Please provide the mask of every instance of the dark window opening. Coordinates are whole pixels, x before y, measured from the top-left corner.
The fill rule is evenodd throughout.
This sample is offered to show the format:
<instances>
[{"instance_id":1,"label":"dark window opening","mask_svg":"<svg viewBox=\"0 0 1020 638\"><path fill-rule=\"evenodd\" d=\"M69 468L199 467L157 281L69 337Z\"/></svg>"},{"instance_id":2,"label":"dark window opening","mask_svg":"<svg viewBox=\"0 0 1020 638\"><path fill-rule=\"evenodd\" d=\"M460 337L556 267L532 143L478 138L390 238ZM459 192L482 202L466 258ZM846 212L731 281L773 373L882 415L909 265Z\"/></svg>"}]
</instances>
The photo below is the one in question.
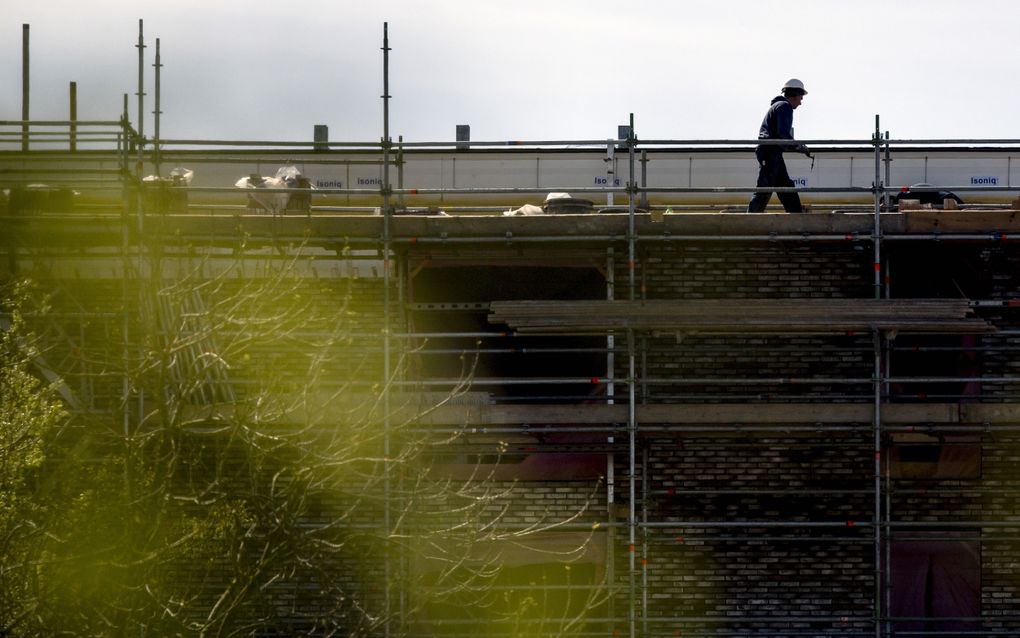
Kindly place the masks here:
<instances>
[{"instance_id":1,"label":"dark window opening","mask_svg":"<svg viewBox=\"0 0 1020 638\"><path fill-rule=\"evenodd\" d=\"M915 335L903 334L894 339L890 367L891 376L900 378L911 377L929 380L894 384L890 388L890 399L900 402L952 402L977 400L981 393L980 383L973 381L935 382L936 378L978 378L984 369L981 353L981 338L974 335ZM932 242L898 247L888 255L890 279L889 297L894 298L982 299L996 297L986 257L972 247Z\"/></svg>"},{"instance_id":2,"label":"dark window opening","mask_svg":"<svg viewBox=\"0 0 1020 638\"><path fill-rule=\"evenodd\" d=\"M603 400L604 386L590 380L606 376L607 364L606 341L604 337L557 336L553 337L506 335L508 326L488 323L488 303L497 300L562 300L605 299L606 283L602 274L594 268L523 266L461 266L457 267L425 267L414 276L410 285L411 327L414 332L450 335L428 339L414 356L413 369L423 379L457 377L470 371L476 380L491 382L475 384L471 390L487 393L498 400L520 402L583 402ZM501 379L526 380L530 378L557 379L578 379L576 383L497 383ZM451 335L459 332L488 333L492 336L461 338ZM422 304L434 304L433 309Z\"/></svg>"},{"instance_id":3,"label":"dark window opening","mask_svg":"<svg viewBox=\"0 0 1020 638\"><path fill-rule=\"evenodd\" d=\"M979 249L937 242L915 243L909 246L901 246L887 256L891 271L890 284L890 297L895 298L964 298L977 299L986 298L991 292L991 282L988 277L987 259L982 256Z\"/></svg>"},{"instance_id":4,"label":"dark window opening","mask_svg":"<svg viewBox=\"0 0 1020 638\"><path fill-rule=\"evenodd\" d=\"M956 336L952 335L939 336L901 335L893 341L890 363L890 376L902 379L911 378L919 381L902 381L891 384L889 391L891 400L898 402L965 402L977 400L981 392L981 384L976 379L981 375L982 363L979 355L980 347L980 338L973 335ZM953 381L939 381L950 377Z\"/></svg>"}]
</instances>

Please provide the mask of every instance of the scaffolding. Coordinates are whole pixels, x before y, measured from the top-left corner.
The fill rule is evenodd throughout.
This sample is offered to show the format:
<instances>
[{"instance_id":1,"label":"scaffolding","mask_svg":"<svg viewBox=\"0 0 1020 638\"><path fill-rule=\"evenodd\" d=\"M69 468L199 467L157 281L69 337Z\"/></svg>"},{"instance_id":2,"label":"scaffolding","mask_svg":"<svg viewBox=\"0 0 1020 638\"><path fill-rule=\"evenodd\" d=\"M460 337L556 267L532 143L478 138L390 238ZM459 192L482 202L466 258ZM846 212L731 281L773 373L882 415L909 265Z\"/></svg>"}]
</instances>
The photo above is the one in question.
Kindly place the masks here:
<instances>
[{"instance_id":1,"label":"scaffolding","mask_svg":"<svg viewBox=\"0 0 1020 638\"><path fill-rule=\"evenodd\" d=\"M902 454L981 453L982 441L1002 440L1007 449L1020 429L1020 375L1010 374L1009 353L1017 350L1016 291L993 298L928 301L895 297L890 249L921 244L1008 247L1017 211L989 205L960 211L886 213L890 168L897 146L991 145L1012 149L1017 140L892 140L876 125L871 141L875 169L871 187L789 189L809 196L823 191L872 196L870 211L849 205L802 216L721 216L714 205L699 205L710 213L653 217L655 209L683 210L685 196L707 192L729 196L772 189L639 185L638 157L645 148L680 146L745 150L758 141L637 141L632 115L628 138L608 141L609 153L626 156L626 184L569 190L578 195L623 195L628 203L590 216L549 216L530 229L514 218L455 216L451 219L398 215L399 202L422 196L522 195L550 190L518 187L416 189L390 186L390 169L409 148L502 145L506 142L403 143L394 162L388 128L381 143L366 146L381 157L322 161L360 161L382 167L384 178L377 189L319 188L317 195L378 198L379 216L358 215L363 208L312 207L305 216L242 216L250 240L273 247L300 241L303 250L324 260L336 260L336 236L345 236L363 261L378 266L382 281L382 329L357 335L382 352L382 384L387 389L383 421L387 432L399 409L389 403L389 390L446 390L464 381L439 374L393 379L395 358L411 353L423 362L461 356L586 358L600 362L597 375L477 375L470 384L480 404L443 406L418 424L422 433L470 433L474 438L457 453L488 450L494 437L514 435L509 453L583 452L606 455L604 517L596 523L606 534L607 603L604 615L586 619L591 635L667 636L732 635L1016 635L1020 611L1007 585L1001 589L1005 603L974 615L893 614L896 552L901 543L944 543L965 551L974 541L1008 554L1020 528L1014 513L994 521L966 503L1017 497L1015 484L973 486L957 478L934 490L902 474L910 463ZM186 216L152 203L140 178L145 162L167 161L169 145L197 145L199 140L145 140L123 117L119 122L0 122L19 142L28 130L37 144L114 144L117 166L79 150L71 160L43 149L0 156L0 176L13 193L43 181L44 192L7 211L5 224L18 241L5 245L10 271L61 256L46 252L62 233L92 232L91 246L73 260L118 259L125 315L119 319L125 354L132 346L130 309L137 301L128 279L146 275L144 237L158 235L184 245L196 238L213 247L237 243L235 219L200 202L204 195L237 196L236 189L166 185L189 200ZM865 255L871 273L853 286L859 297L798 304L800 296L778 289L728 298L723 319L718 303L682 304L649 298L648 257L663 249L712 246L849 248ZM783 598L752 590L744 607L722 610L682 605L684 581L657 581L656 556L667 549L700 565L740 544L761 548L759 554L789 556L804 546L821 561L827 546L852 547L841 555L870 565L871 596L865 601L834 600L852 589L819 594L814 613L790 614L781 609ZM559 269L583 266L603 276L601 298L533 301L534 326L524 326L523 301L416 298L414 278L435 266L521 268L535 262ZM705 447L723 451L738 462L751 451L772 450L781 466L788 452L802 446L812 458L849 455L857 473L829 488L683 485L680 476L656 475L653 469L674 458L678 440L685 456ZM727 334L758 339L742 346L756 362L819 347L821 354L801 366L810 372L842 359L852 374L697 375L697 362L734 356ZM973 355L983 349L1004 360L996 375L961 369L944 374L898 373L893 364L917 352ZM654 516L662 501L696 500L710 511L729 511L712 502L740 503L742 498L809 501L789 520L761 509L756 519L711 517L684 505L662 520ZM56 191L71 188L78 192L117 192L121 201L115 218L71 212ZM975 516L897 516L902 502L943 498ZM125 436L146 399L124 380L119 401L85 397L82 406L121 405ZM443 316L484 314L491 325L474 330L442 330ZM915 334L992 335L986 346L972 341L902 343ZM205 380L204 397L232 395L235 381L213 368ZM691 358L690 373L664 374L651 360L679 354ZM924 188L1014 196L1015 187L959 184ZM521 149L559 146L603 148L607 141L520 142ZM812 502L835 503L847 501L851 517L820 516ZM579 442L535 444L535 436L588 435ZM862 141L808 141L823 153L827 144L861 146ZM685 613L666 613L660 599L665 593ZM833 314L837 309L865 310L848 321ZM751 568L755 575L781 566L767 560ZM648 196L679 198L674 202L645 206ZM291 147L286 143L250 142L254 148ZM178 309L160 308L161 320L172 321ZM386 593L387 605L401 605L400 592ZM328 143L338 153L354 145ZM410 319L438 329L417 329ZM582 223L586 232L564 231Z\"/></svg>"}]
</instances>

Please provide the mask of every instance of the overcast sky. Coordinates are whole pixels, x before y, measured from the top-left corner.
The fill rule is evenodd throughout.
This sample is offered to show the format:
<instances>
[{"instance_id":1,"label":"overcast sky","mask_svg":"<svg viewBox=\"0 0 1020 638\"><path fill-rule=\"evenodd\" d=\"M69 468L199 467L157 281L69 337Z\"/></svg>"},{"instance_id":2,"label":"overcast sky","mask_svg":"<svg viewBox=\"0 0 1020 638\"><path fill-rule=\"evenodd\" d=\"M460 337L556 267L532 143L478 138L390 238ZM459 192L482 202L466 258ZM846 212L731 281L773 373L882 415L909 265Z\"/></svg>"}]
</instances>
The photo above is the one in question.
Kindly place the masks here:
<instances>
[{"instance_id":1,"label":"overcast sky","mask_svg":"<svg viewBox=\"0 0 1020 638\"><path fill-rule=\"evenodd\" d=\"M457 124L470 124L473 141L606 139L634 113L637 136L647 139L752 139L770 100L788 77L802 78L809 92L796 116L796 136L803 139L869 138L877 113L894 138L1020 138L1020 3L1010 0L513 0L308 0L293 2L250 0L35 0L27 2L4 0L0 36L0 119L21 119L22 24L31 24L31 118L67 119L69 82L77 81L79 119L117 119L127 92L132 121L136 121L138 19L144 19L145 43L146 134L152 134L153 71L156 37L161 43L162 138L310 140L314 124L327 124L333 141L377 141L383 133L382 23L390 24L390 134L411 141L453 141Z\"/></svg>"}]
</instances>

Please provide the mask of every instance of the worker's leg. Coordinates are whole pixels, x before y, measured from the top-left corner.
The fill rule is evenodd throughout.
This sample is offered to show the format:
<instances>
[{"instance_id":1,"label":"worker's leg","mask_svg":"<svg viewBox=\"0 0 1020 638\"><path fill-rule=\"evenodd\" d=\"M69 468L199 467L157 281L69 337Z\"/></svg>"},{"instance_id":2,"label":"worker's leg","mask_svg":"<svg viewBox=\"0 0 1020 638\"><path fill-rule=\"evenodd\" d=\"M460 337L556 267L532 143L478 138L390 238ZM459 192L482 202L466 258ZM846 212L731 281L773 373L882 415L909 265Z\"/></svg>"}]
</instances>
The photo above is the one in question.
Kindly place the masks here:
<instances>
[{"instance_id":1,"label":"worker's leg","mask_svg":"<svg viewBox=\"0 0 1020 638\"><path fill-rule=\"evenodd\" d=\"M779 199L787 213L804 213L802 204L798 194L795 192L788 192L786 193L779 193ZM793 186L792 182L790 185Z\"/></svg>"},{"instance_id":2,"label":"worker's leg","mask_svg":"<svg viewBox=\"0 0 1020 638\"><path fill-rule=\"evenodd\" d=\"M772 194L771 192L755 192L748 206L747 212L752 213L759 213L765 211ZM773 185L770 180L768 162L760 161L760 168L756 186L759 188L766 188Z\"/></svg>"},{"instance_id":3,"label":"worker's leg","mask_svg":"<svg viewBox=\"0 0 1020 638\"><path fill-rule=\"evenodd\" d=\"M773 166L774 172L772 176L775 186L794 187L794 183L788 174L787 167L781 157ZM794 192L781 192L777 194L787 213L799 213L803 212L802 204L798 193Z\"/></svg>"}]
</instances>

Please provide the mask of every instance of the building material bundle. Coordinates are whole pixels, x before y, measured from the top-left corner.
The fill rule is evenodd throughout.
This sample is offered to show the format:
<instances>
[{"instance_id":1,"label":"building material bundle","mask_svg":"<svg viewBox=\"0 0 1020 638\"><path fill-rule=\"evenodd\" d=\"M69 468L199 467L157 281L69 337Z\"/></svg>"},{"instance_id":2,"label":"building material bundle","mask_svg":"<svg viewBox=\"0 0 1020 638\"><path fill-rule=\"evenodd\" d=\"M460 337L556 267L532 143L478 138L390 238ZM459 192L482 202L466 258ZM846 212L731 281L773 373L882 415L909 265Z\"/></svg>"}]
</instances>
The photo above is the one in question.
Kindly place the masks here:
<instances>
[{"instance_id":1,"label":"building material bundle","mask_svg":"<svg viewBox=\"0 0 1020 638\"><path fill-rule=\"evenodd\" d=\"M602 333L608 330L626 330L704 334L841 334L878 329L886 332L961 333L974 334L994 331L994 327L983 319L973 316L970 302L965 299L732 299L609 301L604 300L576 301L495 301L490 306L489 323L505 323L519 333Z\"/></svg>"}]
</instances>

